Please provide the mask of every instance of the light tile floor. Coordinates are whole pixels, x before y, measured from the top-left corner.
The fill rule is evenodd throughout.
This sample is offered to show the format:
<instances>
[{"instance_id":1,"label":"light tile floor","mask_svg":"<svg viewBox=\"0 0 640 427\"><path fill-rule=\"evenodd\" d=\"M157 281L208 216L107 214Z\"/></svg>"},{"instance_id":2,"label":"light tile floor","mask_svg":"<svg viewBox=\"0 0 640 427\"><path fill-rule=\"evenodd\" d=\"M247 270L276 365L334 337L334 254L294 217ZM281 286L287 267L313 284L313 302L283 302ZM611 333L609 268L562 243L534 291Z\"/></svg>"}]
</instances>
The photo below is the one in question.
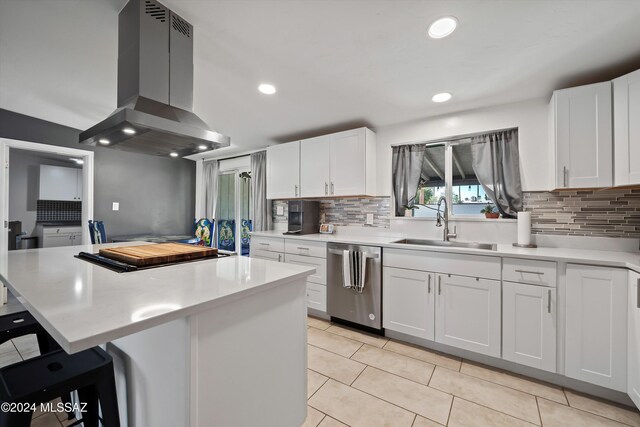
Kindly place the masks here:
<instances>
[{"instance_id":1,"label":"light tile floor","mask_svg":"<svg viewBox=\"0 0 640 427\"><path fill-rule=\"evenodd\" d=\"M389 427L482 426L556 426L579 427L598 426L640 427L640 413L635 410L538 381L418 347L356 331L315 318L308 317L308 417L303 427L368 427L385 426ZM36 336L28 336L0 345L0 367L38 355ZM31 427L66 427L70 422L61 420L65 414L44 413L36 412Z\"/></svg>"},{"instance_id":2,"label":"light tile floor","mask_svg":"<svg viewBox=\"0 0 640 427\"><path fill-rule=\"evenodd\" d=\"M330 426L374 427L379 426L397 427L470 426L556 426L579 427L597 426L640 427L640 413L634 409L581 394L549 384L418 347L352 330L320 319L308 317L308 417L303 427Z\"/></svg>"}]
</instances>

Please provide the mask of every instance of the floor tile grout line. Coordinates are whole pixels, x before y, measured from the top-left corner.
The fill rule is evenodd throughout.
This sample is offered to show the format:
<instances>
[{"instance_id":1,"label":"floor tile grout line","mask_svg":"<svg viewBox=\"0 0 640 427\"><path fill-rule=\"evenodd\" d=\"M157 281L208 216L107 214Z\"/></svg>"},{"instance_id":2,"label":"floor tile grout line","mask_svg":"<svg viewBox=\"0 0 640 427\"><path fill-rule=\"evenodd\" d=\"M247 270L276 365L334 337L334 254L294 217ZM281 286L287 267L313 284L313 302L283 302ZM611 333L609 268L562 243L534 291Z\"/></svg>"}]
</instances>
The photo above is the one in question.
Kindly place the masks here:
<instances>
[{"instance_id":1,"label":"floor tile grout line","mask_svg":"<svg viewBox=\"0 0 640 427\"><path fill-rule=\"evenodd\" d=\"M330 415L326 413L314 406L308 403L308 406L310 406L316 410L324 414L326 418L326 416L328 416L346 425L348 426L346 427L350 427L350 424L346 423L348 422L343 421L339 418L335 416ZM340 383L343 384L345 383Z\"/></svg>"},{"instance_id":2,"label":"floor tile grout line","mask_svg":"<svg viewBox=\"0 0 640 427\"><path fill-rule=\"evenodd\" d=\"M538 396L535 397L537 412L538 410L538 416L540 420L540 426L544 426L543 425L542 417L538 400Z\"/></svg>"},{"instance_id":3,"label":"floor tile grout line","mask_svg":"<svg viewBox=\"0 0 640 427\"><path fill-rule=\"evenodd\" d=\"M325 376L327 379L323 381L323 382L307 399L307 401L313 397L328 381L331 378ZM319 375L323 375L323 376L325 375L321 374ZM317 371L312 371L315 372Z\"/></svg>"},{"instance_id":4,"label":"floor tile grout line","mask_svg":"<svg viewBox=\"0 0 640 427\"><path fill-rule=\"evenodd\" d=\"M462 363L462 359L460 357L460 365L457 370L435 363L430 362L407 355L393 350L385 349L386 345L381 349L397 354L399 354L412 359L421 361L426 363L430 363L436 366L439 366L443 368L448 369L455 372L460 372L460 367ZM425 351L431 354L437 354L435 355L443 354L447 356L441 356L447 358L445 357L457 358L456 356L450 355L445 354L447 353L442 353L433 351L433 352L429 349L425 347L424 349L416 349L419 350ZM401 344L405 344L398 341L393 341L393 342L397 342ZM392 341L390 338L387 344Z\"/></svg>"},{"instance_id":5,"label":"floor tile grout line","mask_svg":"<svg viewBox=\"0 0 640 427\"><path fill-rule=\"evenodd\" d=\"M595 396L588 395L588 394L577 391L568 390L569 392L574 393L589 399L621 410L625 410L633 412L640 414L640 412L631 407L628 407L617 402L611 401ZM603 417L619 423L633 427L633 425L609 417L605 415L603 415L573 406L570 404L568 395L566 394L567 390L565 388L565 396L567 400L569 407L585 412Z\"/></svg>"},{"instance_id":6,"label":"floor tile grout line","mask_svg":"<svg viewBox=\"0 0 640 427\"><path fill-rule=\"evenodd\" d=\"M418 414L414 414L414 417L411 424L411 427L414 427L415 423L417 419Z\"/></svg>"},{"instance_id":7,"label":"floor tile grout line","mask_svg":"<svg viewBox=\"0 0 640 427\"><path fill-rule=\"evenodd\" d=\"M355 360L350 359L350 357L346 357L343 355L327 349L322 347L320 347L317 345L311 344L307 342L307 345L314 347L321 350L326 351L333 354L354 362L356 362ZM362 362L357 362L359 363L361 363Z\"/></svg>"},{"instance_id":8,"label":"floor tile grout line","mask_svg":"<svg viewBox=\"0 0 640 427\"><path fill-rule=\"evenodd\" d=\"M365 344L372 345L370 344L365 342L360 340L360 339L348 337L334 332L329 330L332 326L338 326L333 324L330 327L325 330L326 332L346 338L362 342ZM379 339L384 341L386 342L382 345L384 346L391 339L382 336L378 336L372 335L371 338L375 339ZM353 330L353 332L358 333L360 333L366 336L368 336L361 332ZM351 329L343 329L345 330L352 331ZM377 348L381 348L383 347L379 347Z\"/></svg>"}]
</instances>

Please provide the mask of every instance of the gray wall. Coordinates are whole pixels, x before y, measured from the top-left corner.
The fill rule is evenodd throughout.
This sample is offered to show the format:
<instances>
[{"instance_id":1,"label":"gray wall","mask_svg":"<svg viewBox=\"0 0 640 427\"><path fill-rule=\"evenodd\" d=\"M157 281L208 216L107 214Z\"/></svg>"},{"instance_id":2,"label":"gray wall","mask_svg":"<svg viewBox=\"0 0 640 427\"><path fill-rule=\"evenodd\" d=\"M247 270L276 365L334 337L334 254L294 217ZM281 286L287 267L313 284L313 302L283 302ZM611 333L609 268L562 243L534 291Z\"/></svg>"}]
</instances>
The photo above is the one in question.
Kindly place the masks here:
<instances>
[{"instance_id":1,"label":"gray wall","mask_svg":"<svg viewBox=\"0 0 640 427\"><path fill-rule=\"evenodd\" d=\"M16 220L22 222L22 230L31 236L35 230L36 212L36 203L39 197L39 169L40 165L45 165L58 166L72 168L80 168L72 162L52 159L36 153L22 150L10 149L10 169L9 180L10 184L9 193L9 218L11 221Z\"/></svg>"},{"instance_id":2,"label":"gray wall","mask_svg":"<svg viewBox=\"0 0 640 427\"><path fill-rule=\"evenodd\" d=\"M195 162L189 160L165 158L156 156L125 152L107 148L82 145L78 143L79 130L34 118L6 110L0 108L0 137L95 151L94 190L94 217L105 222L108 236L127 234L150 233L191 234L195 211ZM120 202L120 210L116 212L111 210L112 202Z\"/></svg>"}]
</instances>

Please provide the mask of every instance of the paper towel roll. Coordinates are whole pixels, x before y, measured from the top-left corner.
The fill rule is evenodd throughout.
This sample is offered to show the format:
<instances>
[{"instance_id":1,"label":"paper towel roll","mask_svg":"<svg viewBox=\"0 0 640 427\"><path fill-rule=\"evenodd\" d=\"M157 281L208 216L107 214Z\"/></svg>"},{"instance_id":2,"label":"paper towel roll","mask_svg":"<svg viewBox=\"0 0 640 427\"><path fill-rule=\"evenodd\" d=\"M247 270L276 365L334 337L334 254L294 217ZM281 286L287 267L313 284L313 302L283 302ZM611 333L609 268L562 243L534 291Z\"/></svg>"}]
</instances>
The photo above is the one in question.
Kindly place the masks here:
<instances>
[{"instance_id":1,"label":"paper towel roll","mask_svg":"<svg viewBox=\"0 0 640 427\"><path fill-rule=\"evenodd\" d=\"M531 245L531 212L518 212L517 217L518 228L518 232L517 243L520 245Z\"/></svg>"}]
</instances>

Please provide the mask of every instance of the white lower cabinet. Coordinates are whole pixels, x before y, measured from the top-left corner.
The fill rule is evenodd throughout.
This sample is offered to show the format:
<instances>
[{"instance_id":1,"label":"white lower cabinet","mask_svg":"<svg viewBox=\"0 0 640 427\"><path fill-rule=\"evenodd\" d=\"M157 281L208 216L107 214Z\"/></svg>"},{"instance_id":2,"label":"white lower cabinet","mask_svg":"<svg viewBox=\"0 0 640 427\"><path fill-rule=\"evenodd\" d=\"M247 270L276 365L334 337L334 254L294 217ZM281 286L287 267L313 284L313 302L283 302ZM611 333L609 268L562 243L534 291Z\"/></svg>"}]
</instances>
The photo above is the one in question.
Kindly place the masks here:
<instances>
[{"instance_id":1,"label":"white lower cabinet","mask_svg":"<svg viewBox=\"0 0 640 427\"><path fill-rule=\"evenodd\" d=\"M383 328L434 341L435 327L435 273L389 267L384 267L383 272Z\"/></svg>"},{"instance_id":2,"label":"white lower cabinet","mask_svg":"<svg viewBox=\"0 0 640 427\"><path fill-rule=\"evenodd\" d=\"M628 329L628 354L627 391L630 397L637 407L640 408L640 273L629 272L628 293L629 302Z\"/></svg>"},{"instance_id":3,"label":"white lower cabinet","mask_svg":"<svg viewBox=\"0 0 640 427\"><path fill-rule=\"evenodd\" d=\"M309 282L307 282L307 307L323 312L326 312L326 285Z\"/></svg>"},{"instance_id":4,"label":"white lower cabinet","mask_svg":"<svg viewBox=\"0 0 640 427\"><path fill-rule=\"evenodd\" d=\"M566 330L565 353L565 375L574 378L623 392L627 392L627 325L628 275L627 270L613 268L568 264L566 275Z\"/></svg>"},{"instance_id":5,"label":"white lower cabinet","mask_svg":"<svg viewBox=\"0 0 640 427\"><path fill-rule=\"evenodd\" d=\"M500 357L501 349L501 284L499 280L494 280L443 274L436 274L436 319L435 338L437 342L495 357Z\"/></svg>"},{"instance_id":6,"label":"white lower cabinet","mask_svg":"<svg viewBox=\"0 0 640 427\"><path fill-rule=\"evenodd\" d=\"M556 372L556 332L557 328L556 315L556 288L509 282L503 282L503 316L502 323L503 359L544 370L552 372Z\"/></svg>"}]
</instances>

